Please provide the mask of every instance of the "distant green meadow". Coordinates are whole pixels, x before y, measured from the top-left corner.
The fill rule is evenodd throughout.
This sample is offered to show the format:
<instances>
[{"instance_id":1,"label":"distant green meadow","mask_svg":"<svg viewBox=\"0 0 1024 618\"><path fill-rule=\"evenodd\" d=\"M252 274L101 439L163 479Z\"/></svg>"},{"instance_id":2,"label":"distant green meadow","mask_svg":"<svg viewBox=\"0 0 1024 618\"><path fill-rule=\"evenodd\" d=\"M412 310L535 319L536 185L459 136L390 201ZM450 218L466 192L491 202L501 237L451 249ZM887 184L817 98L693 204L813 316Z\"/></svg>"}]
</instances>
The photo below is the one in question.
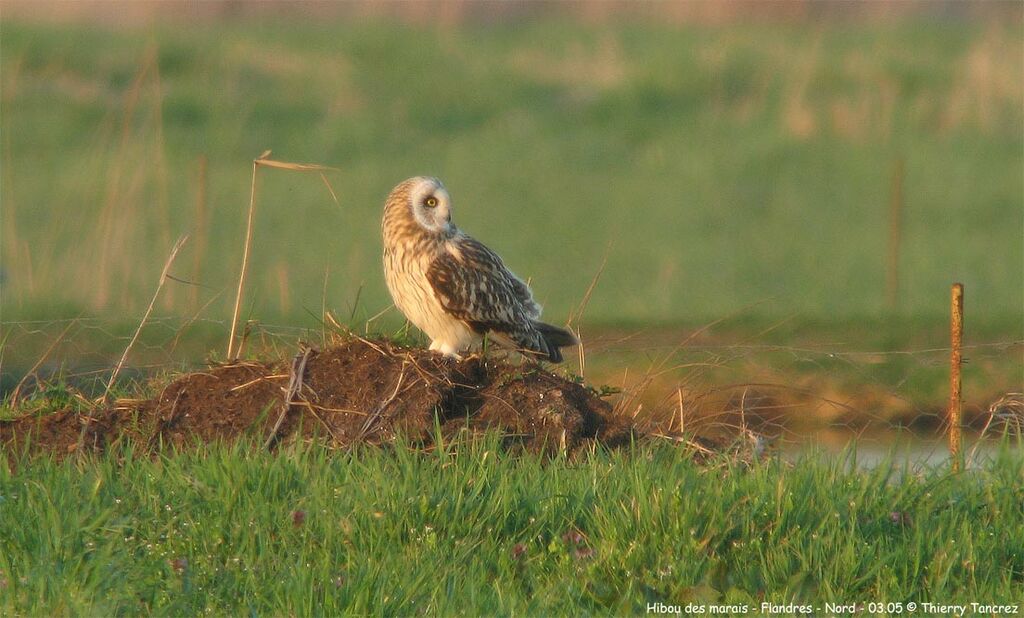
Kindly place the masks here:
<instances>
[{"instance_id":1,"label":"distant green meadow","mask_svg":"<svg viewBox=\"0 0 1024 618\"><path fill-rule=\"evenodd\" d=\"M241 615L625 615L646 613L652 604L730 606L729 615L765 613L762 604L810 604L815 615L835 614L825 604L876 604L870 615L907 613L909 603L1019 604L1024 595L1024 465L1019 451L1005 451L978 468L952 475L947 466L917 469L889 461L868 470L856 466L853 449L840 459L810 455L791 465L775 458L747 465L726 454L699 466L679 447L646 444L629 453L597 451L577 461L510 456L492 439L446 445L431 453L416 453L407 446L345 455L296 445L269 456L243 444L157 458L125 452L63 462L15 457L13 469L0 459L0 613L15 615Z\"/></svg>"},{"instance_id":2,"label":"distant green meadow","mask_svg":"<svg viewBox=\"0 0 1024 618\"><path fill-rule=\"evenodd\" d=\"M551 18L508 25L415 28L381 21L332 23L251 21L133 30L4 22L0 68L2 91L2 306L5 320L90 316L137 317L145 309L171 245L181 234L192 234L171 273L198 286L170 282L157 312L227 319L240 264L253 159L269 148L274 159L336 166L326 175L338 204L317 173L260 170L252 267L243 316L295 324L326 308L364 320L389 305L380 268L379 218L384 197L403 178L424 173L441 177L453 195L455 222L496 249L532 285L552 321L564 322L608 260L584 316L588 325L697 323L729 315L826 319L892 316L939 319L947 313L949 283L966 283L969 322L1017 323L1024 299L1024 187L1023 34L1014 21L908 19L901 21L833 21L679 27L636 22L589 26ZM903 211L898 304L886 304L891 187L901 161Z\"/></svg>"}]
</instances>

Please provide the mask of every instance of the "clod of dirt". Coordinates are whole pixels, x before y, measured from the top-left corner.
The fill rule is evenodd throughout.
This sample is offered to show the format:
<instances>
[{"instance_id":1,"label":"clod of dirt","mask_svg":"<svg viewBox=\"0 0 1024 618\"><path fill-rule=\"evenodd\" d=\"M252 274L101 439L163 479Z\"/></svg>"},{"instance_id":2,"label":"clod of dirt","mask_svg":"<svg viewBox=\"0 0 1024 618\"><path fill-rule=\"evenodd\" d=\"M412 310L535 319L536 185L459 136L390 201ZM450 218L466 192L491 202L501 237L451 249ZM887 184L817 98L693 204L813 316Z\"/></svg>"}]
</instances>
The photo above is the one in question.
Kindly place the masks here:
<instances>
[{"instance_id":1,"label":"clod of dirt","mask_svg":"<svg viewBox=\"0 0 1024 618\"><path fill-rule=\"evenodd\" d=\"M490 429L500 432L506 444L534 452L573 452L597 442L614 448L629 442L634 432L630 422L613 414L611 405L583 386L552 374L536 364L515 365L501 360L472 358L457 362L428 351L397 346L389 342L353 338L322 352L309 350L290 363L236 363L185 375L170 383L153 400L126 402L84 416L67 410L50 415L0 422L0 442L10 454L25 449L62 455L80 448L103 451L129 436L133 442L154 449L168 445L183 447L248 437L273 446L283 441L313 439L338 448L360 443L383 444L403 435L412 443L427 446L433 442L438 426L442 436L451 437L463 431L475 433Z\"/></svg>"}]
</instances>

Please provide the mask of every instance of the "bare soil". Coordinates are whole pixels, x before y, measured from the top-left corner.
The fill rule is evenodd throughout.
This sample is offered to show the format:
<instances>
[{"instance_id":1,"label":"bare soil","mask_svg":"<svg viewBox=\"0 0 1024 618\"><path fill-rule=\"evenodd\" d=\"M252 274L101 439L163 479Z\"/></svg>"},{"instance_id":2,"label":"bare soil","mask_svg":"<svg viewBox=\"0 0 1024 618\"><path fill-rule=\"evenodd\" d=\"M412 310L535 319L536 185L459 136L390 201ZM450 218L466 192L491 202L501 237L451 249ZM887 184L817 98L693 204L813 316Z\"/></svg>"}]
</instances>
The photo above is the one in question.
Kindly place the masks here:
<instances>
[{"instance_id":1,"label":"bare soil","mask_svg":"<svg viewBox=\"0 0 1024 618\"><path fill-rule=\"evenodd\" d=\"M186 448L217 441L230 442L243 438L274 448L289 441L308 440L336 448L391 443L400 435L413 444L429 447L438 435L451 438L462 432L499 431L508 447L541 453L572 452L599 443L612 448L629 443L635 434L630 420L614 415L612 406L583 385L564 379L533 363L513 364L503 360L473 357L458 362L424 350L401 347L391 343L353 338L324 351L308 350L291 360L270 363L246 362L211 367L206 371L186 374L165 385L157 397L147 400L123 400L85 414L69 410L0 422L0 443L10 456L25 451L61 456L80 450L103 452L127 441L142 449Z\"/></svg>"}]
</instances>

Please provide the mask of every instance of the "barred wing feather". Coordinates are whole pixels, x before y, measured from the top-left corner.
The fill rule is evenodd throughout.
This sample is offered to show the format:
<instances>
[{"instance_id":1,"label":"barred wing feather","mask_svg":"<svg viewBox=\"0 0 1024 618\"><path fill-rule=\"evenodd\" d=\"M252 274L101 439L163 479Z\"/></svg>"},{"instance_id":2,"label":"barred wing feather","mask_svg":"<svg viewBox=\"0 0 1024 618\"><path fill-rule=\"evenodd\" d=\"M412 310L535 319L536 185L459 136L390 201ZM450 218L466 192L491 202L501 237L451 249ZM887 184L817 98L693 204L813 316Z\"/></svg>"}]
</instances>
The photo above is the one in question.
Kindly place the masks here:
<instances>
[{"instance_id":1,"label":"barred wing feather","mask_svg":"<svg viewBox=\"0 0 1024 618\"><path fill-rule=\"evenodd\" d=\"M455 252L445 252L433 261L427 272L427 278L445 309L468 324L477 332L484 333L491 330L515 336L526 331L532 331L532 321L539 317L540 309L526 284L507 269L499 256L478 241L463 236L458 239Z\"/></svg>"}]
</instances>

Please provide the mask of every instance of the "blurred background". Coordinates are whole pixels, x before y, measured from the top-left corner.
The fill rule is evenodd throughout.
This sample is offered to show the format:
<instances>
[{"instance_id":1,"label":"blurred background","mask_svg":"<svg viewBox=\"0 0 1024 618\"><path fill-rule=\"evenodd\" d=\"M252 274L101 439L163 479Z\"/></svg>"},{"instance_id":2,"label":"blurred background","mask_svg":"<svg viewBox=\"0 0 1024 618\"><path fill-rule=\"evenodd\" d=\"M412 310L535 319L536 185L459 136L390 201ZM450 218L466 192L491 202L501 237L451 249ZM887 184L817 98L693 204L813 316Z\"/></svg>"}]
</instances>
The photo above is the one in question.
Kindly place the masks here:
<instances>
[{"instance_id":1,"label":"blurred background","mask_svg":"<svg viewBox=\"0 0 1024 618\"><path fill-rule=\"evenodd\" d=\"M54 2L5 0L0 8L0 257L0 307L4 327L3 386L8 390L36 363L71 376L108 372L147 306L174 240L189 233L132 361L139 375L222 355L241 261L254 159L269 148L273 159L331 166L321 173L260 169L253 246L243 313L255 340L269 347L320 332L325 311L360 330L394 332L403 322L390 306L380 267L379 221L384 197L403 178L424 173L442 178L453 196L455 223L499 252L519 275L529 278L550 322L575 321L588 346L570 370L627 391L619 405L632 414L694 414L738 421L862 431L866 425L937 427L947 384L949 284L965 283L968 357L964 385L970 419L981 424L993 401L1024 386L1024 10L1018 2L467 2Z\"/></svg>"}]
</instances>

